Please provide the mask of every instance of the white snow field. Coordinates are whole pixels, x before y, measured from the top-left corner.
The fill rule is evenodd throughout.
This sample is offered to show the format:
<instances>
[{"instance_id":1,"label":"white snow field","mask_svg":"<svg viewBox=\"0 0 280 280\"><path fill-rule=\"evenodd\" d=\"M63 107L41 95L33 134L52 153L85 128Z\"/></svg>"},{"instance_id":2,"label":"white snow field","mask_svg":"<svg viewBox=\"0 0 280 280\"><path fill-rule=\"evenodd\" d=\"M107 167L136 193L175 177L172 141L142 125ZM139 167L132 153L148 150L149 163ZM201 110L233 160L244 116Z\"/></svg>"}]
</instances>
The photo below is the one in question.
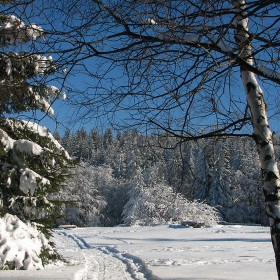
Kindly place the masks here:
<instances>
[{"instance_id":1,"label":"white snow field","mask_svg":"<svg viewBox=\"0 0 280 280\"><path fill-rule=\"evenodd\" d=\"M256 226L224 225L202 228L192 228L176 225L145 227L117 227L105 228L97 227L62 230L54 229L54 240L57 246L57 250L69 261L69 265L49 266L44 270L19 271L0 271L0 279L49 279L67 279L80 280L85 279L142 280L146 279L153 280L157 279L188 280L242 280L277 280L273 251L270 239L269 228Z\"/></svg>"}]
</instances>

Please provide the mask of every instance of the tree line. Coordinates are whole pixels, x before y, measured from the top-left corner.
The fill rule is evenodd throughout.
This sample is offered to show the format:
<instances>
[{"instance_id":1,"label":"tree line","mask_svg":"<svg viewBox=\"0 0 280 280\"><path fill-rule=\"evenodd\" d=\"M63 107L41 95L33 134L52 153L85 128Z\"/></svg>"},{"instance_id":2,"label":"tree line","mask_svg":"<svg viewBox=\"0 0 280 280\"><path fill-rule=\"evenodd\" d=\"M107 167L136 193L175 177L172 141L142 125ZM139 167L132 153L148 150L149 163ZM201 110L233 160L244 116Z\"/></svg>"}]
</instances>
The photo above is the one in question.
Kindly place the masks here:
<instances>
[{"instance_id":1,"label":"tree line","mask_svg":"<svg viewBox=\"0 0 280 280\"><path fill-rule=\"evenodd\" d=\"M93 129L88 132L83 128L71 133L67 129L62 137L56 130L54 136L68 152L71 156L75 157L83 164L83 168L76 169L74 178L67 181L68 187L73 185L73 180L85 173L94 174L91 178L77 184L76 189L80 196L81 192L77 189L92 189L94 192L81 191L87 195L87 204L102 203L107 206L102 210L101 206L96 207L92 214L97 220L99 213L106 216L107 222L98 221L93 225L113 225L123 222L122 212L125 204L129 199L129 193L135 183L135 178L139 179L146 188L157 185L157 191L149 194L158 197L166 188L171 188L173 193L179 194L187 200L204 202L218 210L223 220L232 223L255 223L265 225L269 224L265 214L260 165L256 160L257 152L254 148L254 142L250 137L244 138L217 138L199 139L195 142L183 142L178 146L178 139L166 133L145 135L133 130L115 133L109 128L103 133ZM275 142L276 150L279 151L279 138L275 135ZM120 205L113 211L107 210L113 205ZM105 211L115 214L115 216L104 215ZM84 221L80 225L86 226L88 222ZM102 179L94 181L97 175ZM114 193L108 190L114 186ZM108 191L108 196L101 194ZM103 196L103 203L99 201ZM111 200L111 195L116 197Z\"/></svg>"}]
</instances>

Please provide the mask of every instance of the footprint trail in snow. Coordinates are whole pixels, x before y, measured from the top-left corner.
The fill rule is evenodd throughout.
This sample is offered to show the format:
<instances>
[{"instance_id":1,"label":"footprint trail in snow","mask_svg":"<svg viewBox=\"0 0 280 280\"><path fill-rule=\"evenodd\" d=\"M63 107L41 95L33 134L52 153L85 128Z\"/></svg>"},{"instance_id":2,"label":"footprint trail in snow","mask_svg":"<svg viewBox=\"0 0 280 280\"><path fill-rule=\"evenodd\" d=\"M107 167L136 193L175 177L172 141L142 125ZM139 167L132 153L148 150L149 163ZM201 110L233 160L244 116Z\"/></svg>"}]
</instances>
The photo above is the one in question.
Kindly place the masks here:
<instances>
[{"instance_id":1,"label":"footprint trail in snow","mask_svg":"<svg viewBox=\"0 0 280 280\"><path fill-rule=\"evenodd\" d=\"M70 231L62 231L55 234L65 236L69 242L67 245L68 248L71 243L71 250L80 256L80 260L75 260L84 264L83 268L77 271L73 277L76 280L86 280L90 279L95 280L105 280L109 279L120 280L159 280L161 279L154 275L147 267L143 260L127 253L122 253L120 252L112 246L98 246L94 247L89 245L84 239L76 235Z\"/></svg>"}]
</instances>

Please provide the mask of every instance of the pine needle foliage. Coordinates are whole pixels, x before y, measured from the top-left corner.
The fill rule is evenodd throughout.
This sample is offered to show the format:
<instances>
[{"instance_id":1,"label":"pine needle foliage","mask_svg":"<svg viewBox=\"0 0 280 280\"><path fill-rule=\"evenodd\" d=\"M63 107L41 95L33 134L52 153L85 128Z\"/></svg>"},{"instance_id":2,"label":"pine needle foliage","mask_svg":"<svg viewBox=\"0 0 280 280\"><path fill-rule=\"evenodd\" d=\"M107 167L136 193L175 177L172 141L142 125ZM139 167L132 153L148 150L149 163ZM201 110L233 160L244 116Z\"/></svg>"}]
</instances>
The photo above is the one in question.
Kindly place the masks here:
<instances>
[{"instance_id":1,"label":"pine needle foliage","mask_svg":"<svg viewBox=\"0 0 280 280\"><path fill-rule=\"evenodd\" d=\"M62 202L50 199L51 195L65 187L64 183L69 174L68 170L74 166L74 162L60 144L56 141L47 128L31 121L15 118L15 114L21 114L27 112L39 110L47 114L53 114L52 103L62 94L58 88L46 84L46 77L55 72L55 65L51 56L44 56L34 53L35 48L29 51L25 43L38 40L44 35L41 27L34 24L27 25L20 19L13 15L6 15L0 14L0 47L1 51L0 58L0 217L5 221L16 219L5 219L6 215L12 215L18 218L27 225L31 225L44 235L49 242L41 247L39 257L44 265L49 261L58 258L49 239L51 235L51 230L56 220L59 207ZM14 267L12 258L8 263L2 263L0 258L0 267L28 269L28 265ZM0 4L8 5L10 1L0 1ZM15 52L14 49L23 51Z\"/></svg>"}]
</instances>

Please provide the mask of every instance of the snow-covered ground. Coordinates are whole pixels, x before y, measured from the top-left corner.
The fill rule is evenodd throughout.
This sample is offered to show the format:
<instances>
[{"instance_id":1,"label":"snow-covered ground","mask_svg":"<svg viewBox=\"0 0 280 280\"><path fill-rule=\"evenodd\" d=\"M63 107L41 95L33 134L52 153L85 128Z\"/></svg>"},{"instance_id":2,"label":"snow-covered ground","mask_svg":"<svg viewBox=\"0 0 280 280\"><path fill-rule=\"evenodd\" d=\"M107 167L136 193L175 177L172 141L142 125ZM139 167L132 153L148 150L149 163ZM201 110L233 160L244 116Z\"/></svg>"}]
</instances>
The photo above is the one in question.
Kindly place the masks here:
<instances>
[{"instance_id":1,"label":"snow-covered ground","mask_svg":"<svg viewBox=\"0 0 280 280\"><path fill-rule=\"evenodd\" d=\"M273 252L270 240L269 229L264 227L252 226L227 225L204 228L191 228L176 225L148 227L79 228L68 230L54 230L54 240L57 245L57 249L70 263L66 266L49 267L44 270L36 271L0 271L0 279L71 279L75 280L88 279L112 279L116 280L143 279L156 280L154 279L216 280L220 279L227 280L261 280L266 279L273 280L277 279Z\"/></svg>"}]
</instances>

